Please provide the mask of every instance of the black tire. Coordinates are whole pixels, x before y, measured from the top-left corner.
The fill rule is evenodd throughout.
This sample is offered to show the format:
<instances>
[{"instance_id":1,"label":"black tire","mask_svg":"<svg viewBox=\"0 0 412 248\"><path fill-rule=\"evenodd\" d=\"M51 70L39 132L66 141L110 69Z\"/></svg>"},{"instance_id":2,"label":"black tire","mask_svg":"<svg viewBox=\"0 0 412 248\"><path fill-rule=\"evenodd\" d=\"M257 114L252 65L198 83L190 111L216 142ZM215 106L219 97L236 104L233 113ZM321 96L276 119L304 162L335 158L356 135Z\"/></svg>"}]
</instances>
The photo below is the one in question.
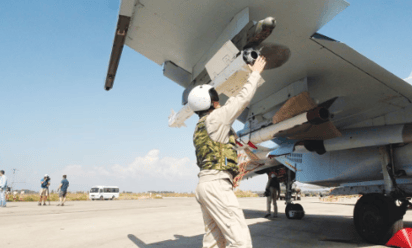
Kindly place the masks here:
<instances>
[{"instance_id":1,"label":"black tire","mask_svg":"<svg viewBox=\"0 0 412 248\"><path fill-rule=\"evenodd\" d=\"M402 220L403 215L396 214L399 212L394 200L381 194L374 193L372 194L367 194L361 197L356 204L354 210L354 221L355 227L359 235L365 240L371 243L379 245L384 245L391 238L396 227L395 222Z\"/></svg>"},{"instance_id":2,"label":"black tire","mask_svg":"<svg viewBox=\"0 0 412 248\"><path fill-rule=\"evenodd\" d=\"M296 209L302 211L302 213L298 219L300 220L301 219L305 216L305 213L303 207L299 204L295 204Z\"/></svg>"},{"instance_id":3,"label":"black tire","mask_svg":"<svg viewBox=\"0 0 412 248\"><path fill-rule=\"evenodd\" d=\"M96 199L92 198L92 202L93 201Z\"/></svg>"},{"instance_id":4,"label":"black tire","mask_svg":"<svg viewBox=\"0 0 412 248\"><path fill-rule=\"evenodd\" d=\"M287 203L285 210L285 214L288 219L291 219L291 215L290 217L289 212L294 204L290 203L288 205Z\"/></svg>"},{"instance_id":5,"label":"black tire","mask_svg":"<svg viewBox=\"0 0 412 248\"><path fill-rule=\"evenodd\" d=\"M303 218L305 214L303 207L299 204L294 204L290 203L286 205L285 214L288 219L297 219L299 220ZM296 211L300 211L301 213L296 216L292 217L290 213L292 210Z\"/></svg>"}]
</instances>

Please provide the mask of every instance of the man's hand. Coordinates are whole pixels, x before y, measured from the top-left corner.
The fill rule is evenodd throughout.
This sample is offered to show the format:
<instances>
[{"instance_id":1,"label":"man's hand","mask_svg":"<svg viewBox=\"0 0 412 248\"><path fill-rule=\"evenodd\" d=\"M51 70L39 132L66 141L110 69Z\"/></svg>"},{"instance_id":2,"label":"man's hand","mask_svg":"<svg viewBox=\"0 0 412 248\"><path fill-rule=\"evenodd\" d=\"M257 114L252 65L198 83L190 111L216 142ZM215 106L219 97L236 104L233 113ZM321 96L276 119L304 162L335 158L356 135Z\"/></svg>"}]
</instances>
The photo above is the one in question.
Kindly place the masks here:
<instances>
[{"instance_id":1,"label":"man's hand","mask_svg":"<svg viewBox=\"0 0 412 248\"><path fill-rule=\"evenodd\" d=\"M263 71L266 64L266 58L263 56L259 56L255 62L253 66L248 65L254 73L255 71L261 73Z\"/></svg>"}]
</instances>

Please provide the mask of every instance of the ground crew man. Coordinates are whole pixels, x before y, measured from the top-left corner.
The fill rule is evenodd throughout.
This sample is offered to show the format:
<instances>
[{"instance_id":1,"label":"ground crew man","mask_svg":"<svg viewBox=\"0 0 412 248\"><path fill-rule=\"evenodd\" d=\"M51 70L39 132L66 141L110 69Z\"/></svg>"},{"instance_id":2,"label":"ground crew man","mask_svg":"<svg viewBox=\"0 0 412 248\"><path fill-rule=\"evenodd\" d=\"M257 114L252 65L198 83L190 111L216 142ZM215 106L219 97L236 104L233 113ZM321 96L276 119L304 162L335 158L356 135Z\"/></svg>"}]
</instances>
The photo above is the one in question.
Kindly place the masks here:
<instances>
[{"instance_id":1,"label":"ground crew man","mask_svg":"<svg viewBox=\"0 0 412 248\"><path fill-rule=\"evenodd\" d=\"M7 177L3 174L5 174L4 170L0 170L0 207L6 207L6 199L5 194L7 190Z\"/></svg>"},{"instance_id":2,"label":"ground crew man","mask_svg":"<svg viewBox=\"0 0 412 248\"><path fill-rule=\"evenodd\" d=\"M264 69L266 62L265 58L259 57L251 68L252 72L242 89L236 96L229 98L224 106L220 107L218 94L211 85L201 85L193 88L188 97L188 105L200 118L194 133L194 143L196 151L197 163L200 169L198 185L196 189L196 199L200 203L206 230L203 240L203 248L217 247L219 248L232 247L252 248L252 244L249 230L246 224L243 212L240 208L236 197L233 191L233 179L238 174L237 155L234 132L231 128L232 124L248 105L252 99L258 86L258 82L261 78L260 74Z\"/></svg>"},{"instance_id":3,"label":"ground crew man","mask_svg":"<svg viewBox=\"0 0 412 248\"><path fill-rule=\"evenodd\" d=\"M41 179L40 183L41 185L40 196L39 200L38 205L41 206L41 202L43 202L43 207L44 205L45 207L47 198L49 195L50 178L46 173L44 177L44 178Z\"/></svg>"},{"instance_id":4,"label":"ground crew man","mask_svg":"<svg viewBox=\"0 0 412 248\"><path fill-rule=\"evenodd\" d=\"M60 190L59 197L60 203L56 206L64 206L64 204L66 200L67 190L69 186L69 181L67 179L67 175L63 175L63 180L62 180L60 185L58 189L59 192Z\"/></svg>"},{"instance_id":5,"label":"ground crew man","mask_svg":"<svg viewBox=\"0 0 412 248\"><path fill-rule=\"evenodd\" d=\"M268 182L266 188L267 193L268 191L267 202L267 215L265 215L265 218L269 217L276 218L278 214L277 202L276 201L279 196L280 190L280 185L275 173L269 173L268 175L269 177ZM274 208L273 215L271 215L271 206L272 202Z\"/></svg>"}]
</instances>

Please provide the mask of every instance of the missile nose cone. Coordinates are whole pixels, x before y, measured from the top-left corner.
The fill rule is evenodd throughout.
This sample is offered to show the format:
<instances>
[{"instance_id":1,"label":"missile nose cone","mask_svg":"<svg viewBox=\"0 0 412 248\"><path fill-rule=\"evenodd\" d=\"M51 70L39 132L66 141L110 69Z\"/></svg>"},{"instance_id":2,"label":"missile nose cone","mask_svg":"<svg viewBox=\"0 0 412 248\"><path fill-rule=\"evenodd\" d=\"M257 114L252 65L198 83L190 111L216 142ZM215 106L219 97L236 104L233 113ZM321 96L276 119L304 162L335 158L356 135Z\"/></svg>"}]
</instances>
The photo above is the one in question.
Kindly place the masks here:
<instances>
[{"instance_id":1,"label":"missile nose cone","mask_svg":"<svg viewBox=\"0 0 412 248\"><path fill-rule=\"evenodd\" d=\"M274 29L276 25L276 21L274 17L268 17L264 19L262 24L264 24L262 25L266 28Z\"/></svg>"}]
</instances>

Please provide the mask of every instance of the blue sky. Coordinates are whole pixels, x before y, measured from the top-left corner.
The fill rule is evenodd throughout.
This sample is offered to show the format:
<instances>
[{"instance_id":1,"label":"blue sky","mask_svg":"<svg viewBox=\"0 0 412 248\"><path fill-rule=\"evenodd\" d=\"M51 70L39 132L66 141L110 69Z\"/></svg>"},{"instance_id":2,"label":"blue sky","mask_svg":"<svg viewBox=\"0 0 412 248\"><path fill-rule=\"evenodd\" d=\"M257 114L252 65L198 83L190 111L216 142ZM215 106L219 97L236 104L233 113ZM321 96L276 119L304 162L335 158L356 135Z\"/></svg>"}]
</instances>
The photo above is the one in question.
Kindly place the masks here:
<instances>
[{"instance_id":1,"label":"blue sky","mask_svg":"<svg viewBox=\"0 0 412 248\"><path fill-rule=\"evenodd\" d=\"M193 117L187 122L188 128L172 129L166 125L171 108L179 110L183 88L162 76L162 68L128 47L124 49L113 90L106 92L103 88L118 12L118 1L51 1L1 1L0 6L0 66L2 73L0 85L0 165L12 179L11 168L18 168L15 180L25 184L15 184L17 188L37 189L42 175L46 173L52 175L52 188L57 188L62 173L67 173L73 190L86 190L95 184L110 185L119 185L122 189L134 191L161 190L192 191L197 182L192 133L197 118ZM363 0L359 1L349 1L351 5L318 32L347 44L400 78L408 78L412 71L411 22L412 1ZM262 190L267 179L261 177L242 183L242 189ZM113 169L120 172L113 176Z\"/></svg>"}]
</instances>

